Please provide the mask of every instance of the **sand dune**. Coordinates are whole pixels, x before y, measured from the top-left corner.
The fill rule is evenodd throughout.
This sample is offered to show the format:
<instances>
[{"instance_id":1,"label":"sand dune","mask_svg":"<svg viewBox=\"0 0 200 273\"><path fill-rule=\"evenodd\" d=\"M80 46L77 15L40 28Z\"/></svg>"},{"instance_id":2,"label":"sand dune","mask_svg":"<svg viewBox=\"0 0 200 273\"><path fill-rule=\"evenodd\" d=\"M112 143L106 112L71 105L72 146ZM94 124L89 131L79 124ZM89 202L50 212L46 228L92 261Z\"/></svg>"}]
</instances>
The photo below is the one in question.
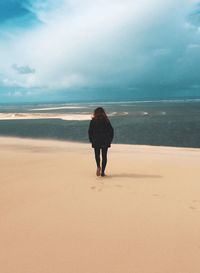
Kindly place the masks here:
<instances>
[{"instance_id":1,"label":"sand dune","mask_svg":"<svg viewBox=\"0 0 200 273\"><path fill-rule=\"evenodd\" d=\"M10 138L0 138L0 149L1 153L0 162L1 169L0 176L0 262L2 273L142 273L200 273L200 242L199 238L200 224L200 173L199 169L200 155L200 149L190 149L124 145L113 145L109 152L109 160L107 168L107 177L98 179L95 175L95 165L92 150L89 144Z\"/></svg>"},{"instance_id":2,"label":"sand dune","mask_svg":"<svg viewBox=\"0 0 200 273\"><path fill-rule=\"evenodd\" d=\"M86 120L91 120L92 114L90 113L59 113L61 114L53 113L0 113L0 120L20 120L29 119L27 120L36 119L60 119L70 121L77 120L81 121ZM118 112L113 112L108 114L109 117L119 115L117 116L121 116L128 115L128 112L122 112L116 113ZM39 109L37 110L42 110L40 109Z\"/></svg>"},{"instance_id":3,"label":"sand dune","mask_svg":"<svg viewBox=\"0 0 200 273\"><path fill-rule=\"evenodd\" d=\"M91 118L91 114L65 114L47 113L8 113L0 113L0 120L13 120L36 119L53 119L72 120L90 120Z\"/></svg>"}]
</instances>

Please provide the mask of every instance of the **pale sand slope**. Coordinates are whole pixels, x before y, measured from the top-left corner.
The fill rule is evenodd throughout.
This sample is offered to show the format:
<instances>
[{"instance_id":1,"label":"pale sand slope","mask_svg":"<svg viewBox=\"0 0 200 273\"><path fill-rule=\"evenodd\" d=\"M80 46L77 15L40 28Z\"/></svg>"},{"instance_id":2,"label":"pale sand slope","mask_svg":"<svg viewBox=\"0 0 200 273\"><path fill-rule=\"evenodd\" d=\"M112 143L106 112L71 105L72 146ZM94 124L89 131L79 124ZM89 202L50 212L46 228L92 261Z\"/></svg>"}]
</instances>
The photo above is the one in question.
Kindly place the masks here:
<instances>
[{"instance_id":1,"label":"pale sand slope","mask_svg":"<svg viewBox=\"0 0 200 273\"><path fill-rule=\"evenodd\" d=\"M109 152L108 178L95 178L95 163L90 145L65 142L34 140L26 140L14 138L0 138L0 272L5 273L200 273L200 265L200 150L126 145L113 145Z\"/></svg>"}]
</instances>

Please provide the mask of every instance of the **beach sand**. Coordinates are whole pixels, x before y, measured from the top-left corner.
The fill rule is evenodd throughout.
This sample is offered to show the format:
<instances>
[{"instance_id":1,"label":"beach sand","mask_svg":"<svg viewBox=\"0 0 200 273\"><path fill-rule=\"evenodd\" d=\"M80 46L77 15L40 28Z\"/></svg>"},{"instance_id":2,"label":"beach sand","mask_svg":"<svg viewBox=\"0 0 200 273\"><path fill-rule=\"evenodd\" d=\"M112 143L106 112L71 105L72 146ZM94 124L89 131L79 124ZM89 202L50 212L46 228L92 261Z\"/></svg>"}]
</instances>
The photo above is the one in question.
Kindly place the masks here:
<instances>
[{"instance_id":1,"label":"beach sand","mask_svg":"<svg viewBox=\"0 0 200 273\"><path fill-rule=\"evenodd\" d=\"M108 156L107 177L101 178L95 176L95 163L92 149L90 144L11 138L1 137L0 143L0 272L5 273L200 273L200 265L200 149L140 146L130 145L112 145Z\"/></svg>"}]
</instances>

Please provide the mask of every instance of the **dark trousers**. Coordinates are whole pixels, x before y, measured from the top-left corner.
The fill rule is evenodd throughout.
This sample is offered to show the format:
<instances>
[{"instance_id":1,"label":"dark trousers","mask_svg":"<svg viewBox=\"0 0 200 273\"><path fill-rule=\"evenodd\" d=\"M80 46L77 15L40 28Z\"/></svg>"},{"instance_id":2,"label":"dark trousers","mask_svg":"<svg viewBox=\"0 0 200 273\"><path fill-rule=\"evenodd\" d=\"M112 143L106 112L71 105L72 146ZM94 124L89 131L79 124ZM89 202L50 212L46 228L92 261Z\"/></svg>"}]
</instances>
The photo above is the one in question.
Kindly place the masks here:
<instances>
[{"instance_id":1,"label":"dark trousers","mask_svg":"<svg viewBox=\"0 0 200 273\"><path fill-rule=\"evenodd\" d=\"M102 171L100 172L104 173L106 167L107 161L107 153L108 149L107 147L99 148L95 147L97 148L94 148L95 156L97 167L100 167L100 150L102 154Z\"/></svg>"}]
</instances>

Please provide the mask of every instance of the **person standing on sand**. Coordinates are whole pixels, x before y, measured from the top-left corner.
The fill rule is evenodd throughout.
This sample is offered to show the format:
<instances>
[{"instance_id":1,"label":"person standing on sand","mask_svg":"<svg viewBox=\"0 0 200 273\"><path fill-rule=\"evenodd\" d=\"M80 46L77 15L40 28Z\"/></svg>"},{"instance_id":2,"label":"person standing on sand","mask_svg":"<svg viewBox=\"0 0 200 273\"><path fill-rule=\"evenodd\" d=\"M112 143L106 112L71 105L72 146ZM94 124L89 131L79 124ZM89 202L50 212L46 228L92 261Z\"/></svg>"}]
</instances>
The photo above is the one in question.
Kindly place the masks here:
<instances>
[{"instance_id":1,"label":"person standing on sand","mask_svg":"<svg viewBox=\"0 0 200 273\"><path fill-rule=\"evenodd\" d=\"M89 139L92 144L92 148L94 148L95 158L97 166L96 176L100 176L101 175L102 177L105 176L105 170L107 162L107 153L108 149L111 145L114 135L114 131L112 126L103 108L99 107L94 110L94 113L91 121L89 127L88 131ZM100 151L102 155L102 165L100 165Z\"/></svg>"}]
</instances>

